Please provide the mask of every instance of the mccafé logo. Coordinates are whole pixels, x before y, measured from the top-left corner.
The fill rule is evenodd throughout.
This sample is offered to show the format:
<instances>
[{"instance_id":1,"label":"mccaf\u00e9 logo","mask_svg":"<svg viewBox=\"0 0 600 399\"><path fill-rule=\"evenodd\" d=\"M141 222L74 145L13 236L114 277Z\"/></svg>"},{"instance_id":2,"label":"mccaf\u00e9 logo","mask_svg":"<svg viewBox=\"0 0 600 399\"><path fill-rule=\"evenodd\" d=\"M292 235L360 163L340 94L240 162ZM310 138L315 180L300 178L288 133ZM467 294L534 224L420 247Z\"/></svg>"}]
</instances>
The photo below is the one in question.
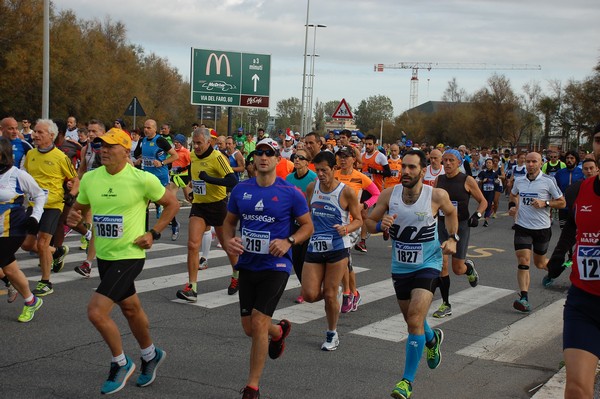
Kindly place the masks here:
<instances>
[{"instance_id":1,"label":"mccaf\u00e9 logo","mask_svg":"<svg viewBox=\"0 0 600 399\"><path fill-rule=\"evenodd\" d=\"M210 75L211 71L211 65L213 58L215 62L215 70L217 75L221 75L221 65L223 60L225 60L226 66L227 77L231 77L231 72L230 63L226 54L222 54L218 56L214 53L211 53L208 58L206 66L206 76Z\"/></svg>"}]
</instances>

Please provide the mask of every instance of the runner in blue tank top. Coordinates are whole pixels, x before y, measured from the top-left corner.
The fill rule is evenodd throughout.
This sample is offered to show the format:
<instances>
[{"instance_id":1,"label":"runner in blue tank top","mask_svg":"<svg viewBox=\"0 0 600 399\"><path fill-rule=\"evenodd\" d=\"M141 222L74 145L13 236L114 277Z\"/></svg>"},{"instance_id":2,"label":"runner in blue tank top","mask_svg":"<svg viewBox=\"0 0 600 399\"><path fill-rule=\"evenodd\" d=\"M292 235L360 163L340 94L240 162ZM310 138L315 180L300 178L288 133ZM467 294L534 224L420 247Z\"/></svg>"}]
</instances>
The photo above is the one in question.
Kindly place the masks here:
<instances>
[{"instance_id":1,"label":"runner in blue tank top","mask_svg":"<svg viewBox=\"0 0 600 399\"><path fill-rule=\"evenodd\" d=\"M442 266L442 253L450 255L456 252L456 244L460 239L457 234L458 228L457 211L445 190L423 185L422 180L426 170L426 156L421 150L410 150L404 156L402 162L402 184L383 190L366 223L368 230L372 233L388 230L392 241L392 278L399 306L408 326L408 333L404 374L393 390L391 396L400 399L408 399L412 392L412 385L425 345L427 349L427 361L429 368L436 369L441 362L440 346L444 335L441 329L433 329L428 325L426 318L440 274ZM439 245L437 234L437 214L440 209L445 215L445 223L450 238Z\"/></svg>"},{"instance_id":2,"label":"runner in blue tank top","mask_svg":"<svg viewBox=\"0 0 600 399\"><path fill-rule=\"evenodd\" d=\"M313 226L303 194L295 187L276 176L275 169L280 159L278 143L268 137L259 142L254 153L254 162L258 176L240 183L232 190L226 218L223 224L223 246L230 254L239 255L239 260L235 267L240 270L239 279L239 297L242 325L245 333L252 338L252 347L250 353L250 370L243 398L259 398L259 382L264 366L267 350L270 358L275 359L281 355L285 347L285 339L291 328L290 321L282 320L277 324L272 324L272 316L284 290L292 268L291 247L308 239L313 231ZM241 221L241 237L235 237L237 222ZM293 235L291 229L294 220L301 226Z\"/></svg>"},{"instance_id":3,"label":"runner in blue tank top","mask_svg":"<svg viewBox=\"0 0 600 399\"><path fill-rule=\"evenodd\" d=\"M327 351L334 351L339 345L339 337L336 331L340 308L338 301L338 290L349 261L349 249L352 245L349 234L359 229L362 225L361 209L354 190L334 178L335 157L332 152L324 151L317 154L313 160L318 180L307 185L307 196L311 209L312 218L315 228L314 234L311 238L305 258L302 274L302 294L305 301L314 302L324 299L328 326L326 334L326 341L322 344L321 349Z\"/></svg>"}]
</instances>

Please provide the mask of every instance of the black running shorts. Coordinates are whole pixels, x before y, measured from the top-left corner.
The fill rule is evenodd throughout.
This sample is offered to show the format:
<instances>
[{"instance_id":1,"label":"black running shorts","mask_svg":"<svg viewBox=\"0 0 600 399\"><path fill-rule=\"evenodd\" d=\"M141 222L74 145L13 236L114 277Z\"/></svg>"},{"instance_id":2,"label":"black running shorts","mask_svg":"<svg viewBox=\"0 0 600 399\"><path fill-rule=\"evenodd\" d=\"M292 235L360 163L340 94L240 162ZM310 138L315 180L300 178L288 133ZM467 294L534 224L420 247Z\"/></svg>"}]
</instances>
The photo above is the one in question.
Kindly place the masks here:
<instances>
[{"instance_id":1,"label":"black running shorts","mask_svg":"<svg viewBox=\"0 0 600 399\"><path fill-rule=\"evenodd\" d=\"M452 255L452 258L463 260L467 259L466 258L470 237L470 228L468 224L468 220L464 220L459 222L458 234L460 239L456 244L456 253ZM440 217L438 224L438 238L440 243L445 242L450 237L445 227L444 217Z\"/></svg>"},{"instance_id":2,"label":"black running shorts","mask_svg":"<svg viewBox=\"0 0 600 399\"><path fill-rule=\"evenodd\" d=\"M343 248L345 249L323 252L313 252L307 251L304 259L305 263L325 264L330 263L334 263L339 262L349 257L349 253L350 253L348 248Z\"/></svg>"},{"instance_id":3,"label":"black running shorts","mask_svg":"<svg viewBox=\"0 0 600 399\"><path fill-rule=\"evenodd\" d=\"M11 236L12 237L0 237L0 268L4 268L12 263L16 260L15 254L19 249L23 242L26 236L19 236L15 237Z\"/></svg>"},{"instance_id":4,"label":"black running shorts","mask_svg":"<svg viewBox=\"0 0 600 399\"><path fill-rule=\"evenodd\" d=\"M414 272L403 274L393 274L392 277L394 287L396 294L397 300L406 300L410 299L412 290L418 288L425 289L433 293L438 285L440 274L440 270L430 268L426 268Z\"/></svg>"},{"instance_id":5,"label":"black running shorts","mask_svg":"<svg viewBox=\"0 0 600 399\"><path fill-rule=\"evenodd\" d=\"M145 259L129 259L113 261L103 260L99 258L97 260L99 273L101 281L96 292L105 296L117 303L123 301L136 293L134 282L136 278L141 272L145 263Z\"/></svg>"},{"instance_id":6,"label":"black running shorts","mask_svg":"<svg viewBox=\"0 0 600 399\"><path fill-rule=\"evenodd\" d=\"M198 217L202 218L207 226L219 227L223 225L224 220L227 214L227 200L226 199L217 202L207 203L193 203L190 212L190 217Z\"/></svg>"},{"instance_id":7,"label":"black running shorts","mask_svg":"<svg viewBox=\"0 0 600 399\"><path fill-rule=\"evenodd\" d=\"M517 224L515 224L514 229L515 230L514 237L514 250L528 249L531 250L533 246L534 253L538 255L545 255L548 250L549 244L552 234L551 228L541 229L538 230L528 229Z\"/></svg>"},{"instance_id":8,"label":"black running shorts","mask_svg":"<svg viewBox=\"0 0 600 399\"><path fill-rule=\"evenodd\" d=\"M62 213L60 209L47 208L49 209L44 209L43 213L39 222L39 232L50 234L50 235L54 235L58 225Z\"/></svg>"},{"instance_id":9,"label":"black running shorts","mask_svg":"<svg viewBox=\"0 0 600 399\"><path fill-rule=\"evenodd\" d=\"M240 312L242 317L251 315L253 308L271 318L285 289L289 276L288 272L270 270L264 271L251 271L240 268L239 275L239 296Z\"/></svg>"}]
</instances>

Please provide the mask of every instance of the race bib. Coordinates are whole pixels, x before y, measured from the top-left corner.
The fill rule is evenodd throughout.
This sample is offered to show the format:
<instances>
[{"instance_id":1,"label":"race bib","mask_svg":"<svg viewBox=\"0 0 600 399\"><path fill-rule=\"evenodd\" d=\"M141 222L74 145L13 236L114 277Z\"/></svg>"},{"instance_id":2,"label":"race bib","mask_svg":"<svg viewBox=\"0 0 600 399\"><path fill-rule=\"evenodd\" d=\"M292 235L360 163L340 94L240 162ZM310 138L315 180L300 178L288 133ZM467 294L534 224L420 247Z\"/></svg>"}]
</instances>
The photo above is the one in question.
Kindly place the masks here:
<instances>
[{"instance_id":1,"label":"race bib","mask_svg":"<svg viewBox=\"0 0 600 399\"><path fill-rule=\"evenodd\" d=\"M577 259L577 265L581 281L582 280L600 280L600 246L595 246L578 246Z\"/></svg>"},{"instance_id":2,"label":"race bib","mask_svg":"<svg viewBox=\"0 0 600 399\"><path fill-rule=\"evenodd\" d=\"M396 240L394 251L395 260L398 262L408 264L423 264L423 248L422 244L409 244L398 242Z\"/></svg>"},{"instance_id":3,"label":"race bib","mask_svg":"<svg viewBox=\"0 0 600 399\"><path fill-rule=\"evenodd\" d=\"M494 183L484 183L483 186L483 191L494 191Z\"/></svg>"},{"instance_id":4,"label":"race bib","mask_svg":"<svg viewBox=\"0 0 600 399\"><path fill-rule=\"evenodd\" d=\"M192 182L192 186L193 192L195 195L206 195L206 182L202 180L193 180Z\"/></svg>"},{"instance_id":5,"label":"race bib","mask_svg":"<svg viewBox=\"0 0 600 399\"><path fill-rule=\"evenodd\" d=\"M143 157L142 160L142 164L143 168L155 167L154 166L154 162L153 164L154 158Z\"/></svg>"},{"instance_id":6,"label":"race bib","mask_svg":"<svg viewBox=\"0 0 600 399\"><path fill-rule=\"evenodd\" d=\"M451 201L452 205L456 208L458 207L458 201ZM438 215L441 216L445 216L441 208L438 211Z\"/></svg>"},{"instance_id":7,"label":"race bib","mask_svg":"<svg viewBox=\"0 0 600 399\"><path fill-rule=\"evenodd\" d=\"M311 252L325 252L333 250L333 235L313 235L310 240Z\"/></svg>"},{"instance_id":8,"label":"race bib","mask_svg":"<svg viewBox=\"0 0 600 399\"><path fill-rule=\"evenodd\" d=\"M520 193L523 205L533 205L535 199L538 198L538 194L536 193Z\"/></svg>"},{"instance_id":9,"label":"race bib","mask_svg":"<svg viewBox=\"0 0 600 399\"><path fill-rule=\"evenodd\" d=\"M124 226L123 221L123 216L119 215L93 215L93 223L95 231L95 235L98 237L115 239L113 238L121 238L123 235Z\"/></svg>"},{"instance_id":10,"label":"race bib","mask_svg":"<svg viewBox=\"0 0 600 399\"><path fill-rule=\"evenodd\" d=\"M244 228L242 230L242 236L241 236L245 251L258 254L269 254L270 235L270 231L257 231Z\"/></svg>"}]
</instances>

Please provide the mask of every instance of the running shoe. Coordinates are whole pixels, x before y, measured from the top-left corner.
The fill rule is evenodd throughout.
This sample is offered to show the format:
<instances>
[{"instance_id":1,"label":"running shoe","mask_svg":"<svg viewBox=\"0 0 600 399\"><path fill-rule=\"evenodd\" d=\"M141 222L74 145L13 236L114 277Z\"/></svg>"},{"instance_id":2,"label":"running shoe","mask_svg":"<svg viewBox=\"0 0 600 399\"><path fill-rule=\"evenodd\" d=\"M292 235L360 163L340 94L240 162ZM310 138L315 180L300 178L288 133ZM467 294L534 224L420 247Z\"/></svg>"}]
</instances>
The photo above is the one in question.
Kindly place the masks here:
<instances>
[{"instance_id":1,"label":"running shoe","mask_svg":"<svg viewBox=\"0 0 600 399\"><path fill-rule=\"evenodd\" d=\"M34 296L35 300L34 304L30 305L24 305L23 309L21 313L18 318L18 321L24 323L28 322L32 320L36 311L43 305L43 300L40 298L35 297Z\"/></svg>"},{"instance_id":2,"label":"running shoe","mask_svg":"<svg viewBox=\"0 0 600 399\"><path fill-rule=\"evenodd\" d=\"M268 352L271 359L275 359L279 358L282 354L285 348L285 339L289 334L291 330L291 324L288 320L282 319L278 324L281 328L282 334L280 339L276 341L270 340L269 344L269 348Z\"/></svg>"},{"instance_id":3,"label":"running shoe","mask_svg":"<svg viewBox=\"0 0 600 399\"><path fill-rule=\"evenodd\" d=\"M117 392L121 390L126 385L127 381L133 373L136 367L129 357L126 356L127 363L123 366L119 366L117 362L111 362L110 372L108 378L104 383L101 388L101 394L112 394Z\"/></svg>"},{"instance_id":4,"label":"running shoe","mask_svg":"<svg viewBox=\"0 0 600 399\"><path fill-rule=\"evenodd\" d=\"M411 383L407 380L403 379L397 383L391 394L391 397L398 399L409 399L412 393L412 387Z\"/></svg>"},{"instance_id":5,"label":"running shoe","mask_svg":"<svg viewBox=\"0 0 600 399\"><path fill-rule=\"evenodd\" d=\"M176 241L178 239L180 231L180 225L178 221L175 226L172 227L172 234L171 239L172 241Z\"/></svg>"},{"instance_id":6,"label":"running shoe","mask_svg":"<svg viewBox=\"0 0 600 399\"><path fill-rule=\"evenodd\" d=\"M135 384L139 387L145 387L153 383L155 379L157 370L166 357L167 353L159 348L155 348L155 357L149 361L141 360L141 372Z\"/></svg>"},{"instance_id":7,"label":"running shoe","mask_svg":"<svg viewBox=\"0 0 600 399\"><path fill-rule=\"evenodd\" d=\"M357 290L356 295L353 296L352 307L351 311L354 312L358 309L358 307L362 300L360 293Z\"/></svg>"},{"instance_id":8,"label":"running shoe","mask_svg":"<svg viewBox=\"0 0 600 399\"><path fill-rule=\"evenodd\" d=\"M82 235L80 239L80 250L88 251L87 250L89 244L89 241L86 239L84 235Z\"/></svg>"},{"instance_id":9,"label":"running shoe","mask_svg":"<svg viewBox=\"0 0 600 399\"><path fill-rule=\"evenodd\" d=\"M348 294L344 294L343 296L341 308L341 313L347 313L351 311L352 309L353 300L354 298L352 293Z\"/></svg>"},{"instance_id":10,"label":"running shoe","mask_svg":"<svg viewBox=\"0 0 600 399\"><path fill-rule=\"evenodd\" d=\"M471 274L467 274L467 278L469 283L471 287L475 287L478 285L479 277L477 272L474 266L474 262L472 260L468 259L466 261L465 259L465 264L469 264L471 266L472 270Z\"/></svg>"},{"instance_id":11,"label":"running shoe","mask_svg":"<svg viewBox=\"0 0 600 399\"><path fill-rule=\"evenodd\" d=\"M430 369L436 369L440 364L442 359L442 355L440 349L441 345L443 341L444 335L442 330L438 328L434 328L433 331L435 335L436 339L436 343L432 348L426 347L427 355L427 364Z\"/></svg>"},{"instance_id":12,"label":"running shoe","mask_svg":"<svg viewBox=\"0 0 600 399\"><path fill-rule=\"evenodd\" d=\"M199 266L198 270L204 270L208 268L208 262L206 258L204 257L200 257L199 264Z\"/></svg>"},{"instance_id":13,"label":"running shoe","mask_svg":"<svg viewBox=\"0 0 600 399\"><path fill-rule=\"evenodd\" d=\"M494 219L498 218L497 217L496 212L494 212L491 217Z\"/></svg>"},{"instance_id":14,"label":"running shoe","mask_svg":"<svg viewBox=\"0 0 600 399\"><path fill-rule=\"evenodd\" d=\"M295 303L301 304L305 302L305 301L302 295L300 295L295 299Z\"/></svg>"},{"instance_id":15,"label":"running shoe","mask_svg":"<svg viewBox=\"0 0 600 399\"><path fill-rule=\"evenodd\" d=\"M333 351L337 349L339 345L339 337L337 332L327 332L326 335L326 341L322 344L321 349L321 350L326 351Z\"/></svg>"},{"instance_id":16,"label":"running shoe","mask_svg":"<svg viewBox=\"0 0 600 399\"><path fill-rule=\"evenodd\" d=\"M227 293L229 294L227 295L233 295L237 293L239 288L238 287L238 279L234 277L231 277L230 285L229 285Z\"/></svg>"},{"instance_id":17,"label":"running shoe","mask_svg":"<svg viewBox=\"0 0 600 399\"><path fill-rule=\"evenodd\" d=\"M570 259L566 261L562 264L563 268L569 268L571 267L573 263L571 259Z\"/></svg>"},{"instance_id":18,"label":"running shoe","mask_svg":"<svg viewBox=\"0 0 600 399\"><path fill-rule=\"evenodd\" d=\"M554 283L554 279L550 278L549 275L547 275L543 277L542 281L542 285L546 288L551 287Z\"/></svg>"},{"instance_id":19,"label":"running shoe","mask_svg":"<svg viewBox=\"0 0 600 399\"><path fill-rule=\"evenodd\" d=\"M521 312L525 313L530 312L531 308L529 303L527 299L521 298L516 300L515 300L513 304L513 308Z\"/></svg>"},{"instance_id":20,"label":"running shoe","mask_svg":"<svg viewBox=\"0 0 600 399\"><path fill-rule=\"evenodd\" d=\"M62 245L61 248L61 255L59 255L55 259L53 255L52 272L57 273L59 272L63 269L66 255L69 253L69 247L66 245ZM59 251L57 250L54 255Z\"/></svg>"},{"instance_id":21,"label":"running shoe","mask_svg":"<svg viewBox=\"0 0 600 399\"><path fill-rule=\"evenodd\" d=\"M354 247L354 249L360 252L365 253L367 252L367 249L365 240L360 240Z\"/></svg>"},{"instance_id":22,"label":"running shoe","mask_svg":"<svg viewBox=\"0 0 600 399\"><path fill-rule=\"evenodd\" d=\"M89 278L91 275L91 266L89 262L88 261L84 261L81 266L78 266L74 267L74 271L76 272L85 278Z\"/></svg>"},{"instance_id":23,"label":"running shoe","mask_svg":"<svg viewBox=\"0 0 600 399\"><path fill-rule=\"evenodd\" d=\"M435 318L443 318L447 316L451 316L452 314L452 310L451 305L444 303L442 303L438 309L439 310L434 311L432 316Z\"/></svg>"},{"instance_id":24,"label":"running shoe","mask_svg":"<svg viewBox=\"0 0 600 399\"><path fill-rule=\"evenodd\" d=\"M49 283L44 283L40 281L39 281L36 286L36 287L33 291L32 289L32 294L38 297L42 297L53 293L52 283L48 282Z\"/></svg>"},{"instance_id":25,"label":"running shoe","mask_svg":"<svg viewBox=\"0 0 600 399\"><path fill-rule=\"evenodd\" d=\"M243 394L242 399L258 399L260 398L260 394L258 389L254 389L250 387L246 386L246 387L242 389L241 393Z\"/></svg>"},{"instance_id":26,"label":"running shoe","mask_svg":"<svg viewBox=\"0 0 600 399\"><path fill-rule=\"evenodd\" d=\"M488 227L489 225L488 221L486 219L483 224L483 227Z\"/></svg>"},{"instance_id":27,"label":"running shoe","mask_svg":"<svg viewBox=\"0 0 600 399\"><path fill-rule=\"evenodd\" d=\"M7 302L9 303L13 303L16 299L18 295L18 292L14 286L9 282L7 286L6 285L7 291Z\"/></svg>"},{"instance_id":28,"label":"running shoe","mask_svg":"<svg viewBox=\"0 0 600 399\"><path fill-rule=\"evenodd\" d=\"M186 284L183 290L178 290L176 294L177 298L190 302L197 302L197 295L196 291L193 290L192 284Z\"/></svg>"}]
</instances>

